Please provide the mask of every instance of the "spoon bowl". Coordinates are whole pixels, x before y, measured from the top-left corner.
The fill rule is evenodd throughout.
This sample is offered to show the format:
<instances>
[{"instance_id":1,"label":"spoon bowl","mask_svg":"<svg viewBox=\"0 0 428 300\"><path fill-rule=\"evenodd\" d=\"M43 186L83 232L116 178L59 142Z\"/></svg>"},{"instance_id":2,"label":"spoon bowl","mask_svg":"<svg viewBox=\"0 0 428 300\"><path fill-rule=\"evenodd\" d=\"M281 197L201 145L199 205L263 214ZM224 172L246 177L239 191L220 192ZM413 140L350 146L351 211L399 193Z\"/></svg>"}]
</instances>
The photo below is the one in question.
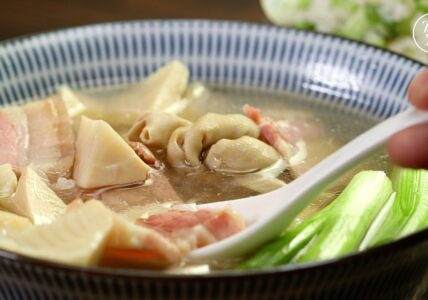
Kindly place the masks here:
<instances>
[{"instance_id":1,"label":"spoon bowl","mask_svg":"<svg viewBox=\"0 0 428 300\"><path fill-rule=\"evenodd\" d=\"M418 110L410 108L405 111L378 124L357 137L323 160L304 174L285 186L271 192L253 197L227 201L211 203L197 206L201 208L217 208L228 207L242 216L248 227L242 231L224 240L193 251L189 255L190 260L197 260L219 258L230 258L240 256L253 251L265 243L280 235L283 230L294 220L299 213L313 201L315 197L319 194L341 175L355 166L369 155L376 151L394 134L401 130L417 124L428 123L428 112Z\"/></svg>"}]
</instances>

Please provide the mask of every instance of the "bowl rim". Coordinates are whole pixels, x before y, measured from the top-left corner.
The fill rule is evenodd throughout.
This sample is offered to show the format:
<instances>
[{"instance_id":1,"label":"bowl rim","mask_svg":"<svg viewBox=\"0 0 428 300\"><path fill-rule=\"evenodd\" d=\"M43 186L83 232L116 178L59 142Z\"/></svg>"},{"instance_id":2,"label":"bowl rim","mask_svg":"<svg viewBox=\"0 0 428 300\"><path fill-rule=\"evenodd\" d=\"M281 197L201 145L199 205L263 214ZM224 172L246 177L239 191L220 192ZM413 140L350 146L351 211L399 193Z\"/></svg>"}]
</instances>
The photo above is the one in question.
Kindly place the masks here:
<instances>
[{"instance_id":1,"label":"bowl rim","mask_svg":"<svg viewBox=\"0 0 428 300\"><path fill-rule=\"evenodd\" d=\"M63 264L30 257L0 249L0 259L7 260L13 263L22 263L44 268L57 269L65 272L84 273L102 276L106 276L159 279L174 280L197 280L235 277L250 277L264 275L274 275L280 273L289 273L307 271L323 267L328 267L337 263L349 263L359 259L363 261L367 258L384 253L386 251L392 252L396 250L402 250L414 244L428 240L428 228L426 228L386 244L334 258L305 263L284 265L273 267L250 270L216 270L201 274L191 274L169 273L157 270L116 268L92 266L86 267ZM0 49L12 45L17 45L28 40L52 34L59 34L79 30L90 30L95 27L120 26L148 23L196 23L225 24L229 26L244 26L274 29L279 31L300 32L307 35L320 36L353 44L359 47L370 48L403 60L409 61L422 68L428 66L417 60L381 47L358 41L341 36L322 32L318 32L287 26L280 26L269 23L229 20L206 19L166 18L164 19L141 19L94 23L84 25L67 27L22 35L0 41Z\"/></svg>"},{"instance_id":2,"label":"bowl rim","mask_svg":"<svg viewBox=\"0 0 428 300\"><path fill-rule=\"evenodd\" d=\"M262 275L275 275L285 273L294 273L305 272L324 267L330 267L335 264L354 263L357 261L363 261L367 258L384 255L385 251L390 252L397 250L403 250L410 247L415 244L428 241L428 228L427 228L410 235L400 238L392 242L342 256L334 258L298 264L290 264L267 268L243 270L216 270L200 274L190 274L170 273L159 270L138 269L132 268L116 268L110 267L88 266L87 267L70 265L48 261L18 254L8 251L0 249L0 259L5 259L12 263L16 263L29 264L35 267L60 270L64 272L80 273L84 273L101 276L110 276L128 278L144 278L166 280L197 280L227 278L233 278L256 277Z\"/></svg>"},{"instance_id":3,"label":"bowl rim","mask_svg":"<svg viewBox=\"0 0 428 300\"><path fill-rule=\"evenodd\" d=\"M339 40L368 48L376 49L389 54L412 62L423 67L428 65L422 62L386 48L342 36L324 32L318 32L286 25L284 26L271 23L267 23L252 21L241 21L226 19L182 18L155 18L151 19L133 19L108 22L90 23L82 25L58 28L25 34L0 40L0 47L6 46L19 43L29 39L36 38L40 36L52 34L58 34L70 31L89 29L96 27L115 26L120 26L147 23L169 23L173 22L184 23L201 23L226 24L229 26L237 25L254 27L269 28L279 30L284 30L292 32L301 32L305 34L320 36L337 40Z\"/></svg>"}]
</instances>

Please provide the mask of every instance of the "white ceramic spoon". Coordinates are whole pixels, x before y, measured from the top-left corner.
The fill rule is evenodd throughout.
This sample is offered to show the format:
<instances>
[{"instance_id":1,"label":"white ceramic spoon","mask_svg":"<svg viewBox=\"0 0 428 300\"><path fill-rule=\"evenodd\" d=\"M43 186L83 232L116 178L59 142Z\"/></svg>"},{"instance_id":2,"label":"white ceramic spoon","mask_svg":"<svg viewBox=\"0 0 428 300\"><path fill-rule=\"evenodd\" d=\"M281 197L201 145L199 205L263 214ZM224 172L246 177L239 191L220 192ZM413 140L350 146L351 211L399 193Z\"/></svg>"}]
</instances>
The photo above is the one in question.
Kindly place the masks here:
<instances>
[{"instance_id":1,"label":"white ceramic spoon","mask_svg":"<svg viewBox=\"0 0 428 300\"><path fill-rule=\"evenodd\" d=\"M339 176L356 165L370 154L379 149L394 133L416 124L428 122L428 112L420 111L411 108L380 123L354 139L289 184L283 187L268 193L252 197L235 200L211 203L197 206L200 208L216 208L229 207L243 217L247 225L246 229L224 240L193 251L189 255L190 260L197 260L215 258L230 258L239 256L249 252L278 236L312 200Z\"/></svg>"}]
</instances>

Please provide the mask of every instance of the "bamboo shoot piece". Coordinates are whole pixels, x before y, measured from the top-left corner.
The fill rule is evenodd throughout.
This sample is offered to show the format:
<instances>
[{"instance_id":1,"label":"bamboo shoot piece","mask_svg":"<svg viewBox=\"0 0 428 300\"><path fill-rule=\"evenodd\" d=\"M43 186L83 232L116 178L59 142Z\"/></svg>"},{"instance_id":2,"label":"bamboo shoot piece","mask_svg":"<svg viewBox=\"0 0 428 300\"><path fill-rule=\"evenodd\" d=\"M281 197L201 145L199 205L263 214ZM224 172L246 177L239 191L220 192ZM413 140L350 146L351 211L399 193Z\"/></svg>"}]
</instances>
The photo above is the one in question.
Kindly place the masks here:
<instances>
[{"instance_id":1,"label":"bamboo shoot piece","mask_svg":"<svg viewBox=\"0 0 428 300\"><path fill-rule=\"evenodd\" d=\"M90 200L84 204L66 213L50 224L45 224L31 227L6 237L0 237L0 248L20 254L35 258L67 264L79 265L84 266L95 264L99 259L106 243L108 236L114 224L114 214L100 202L95 200Z\"/></svg>"},{"instance_id":2,"label":"bamboo shoot piece","mask_svg":"<svg viewBox=\"0 0 428 300\"><path fill-rule=\"evenodd\" d=\"M24 170L19 180L15 195L12 197L10 205L10 210L22 216L29 218L33 223L38 224L50 223L60 215L64 213L66 209L66 205L64 203L47 184L46 180L41 177L31 166L27 166Z\"/></svg>"},{"instance_id":3,"label":"bamboo shoot piece","mask_svg":"<svg viewBox=\"0 0 428 300\"><path fill-rule=\"evenodd\" d=\"M76 144L76 159L74 169L73 176L79 186L87 189L144 181L147 177L150 170L149 166L143 162L133 150L111 126L104 121L100 120L92 120L86 117L82 117Z\"/></svg>"},{"instance_id":4,"label":"bamboo shoot piece","mask_svg":"<svg viewBox=\"0 0 428 300\"><path fill-rule=\"evenodd\" d=\"M9 211L11 207L14 207L10 204L12 203L11 198L15 192L17 187L17 179L16 175L13 170L11 164L7 163L7 164L0 165L0 207Z\"/></svg>"},{"instance_id":5,"label":"bamboo shoot piece","mask_svg":"<svg viewBox=\"0 0 428 300\"><path fill-rule=\"evenodd\" d=\"M31 221L27 218L18 215L13 213L11 213L4 211L0 211L0 234L5 235L11 234L17 231L22 230L33 225Z\"/></svg>"},{"instance_id":6,"label":"bamboo shoot piece","mask_svg":"<svg viewBox=\"0 0 428 300\"><path fill-rule=\"evenodd\" d=\"M86 107L84 114L91 118L104 120L114 127L129 127L144 113L150 111L168 111L173 113L182 109L188 103L181 99L186 89L189 76L189 68L179 61L175 60L160 68L138 83L128 86L124 89L112 90L105 92L90 93L78 91L71 88L66 90L62 90L62 94L73 101L77 100Z\"/></svg>"}]
</instances>

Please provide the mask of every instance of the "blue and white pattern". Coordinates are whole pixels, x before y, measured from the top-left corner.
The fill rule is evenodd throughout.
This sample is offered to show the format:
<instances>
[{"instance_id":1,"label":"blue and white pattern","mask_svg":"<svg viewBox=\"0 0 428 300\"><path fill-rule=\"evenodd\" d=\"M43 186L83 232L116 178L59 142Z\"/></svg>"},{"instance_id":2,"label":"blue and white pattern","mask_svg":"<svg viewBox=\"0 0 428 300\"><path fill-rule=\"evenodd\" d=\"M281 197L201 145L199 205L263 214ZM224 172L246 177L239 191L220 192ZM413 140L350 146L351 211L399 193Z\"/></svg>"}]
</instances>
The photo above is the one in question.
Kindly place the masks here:
<instances>
[{"instance_id":1,"label":"blue and white pattern","mask_svg":"<svg viewBox=\"0 0 428 300\"><path fill-rule=\"evenodd\" d=\"M134 82L174 58L179 58L190 67L192 78L211 83L239 86L250 86L311 96L334 103L339 103L380 118L395 114L406 106L406 91L408 83L422 65L403 57L368 46L339 38L302 31L243 23L207 21L146 21L98 25L53 32L3 43L0 47L0 104L10 104L45 96L55 91L59 85L66 83L75 87L93 88Z\"/></svg>"},{"instance_id":2,"label":"blue and white pattern","mask_svg":"<svg viewBox=\"0 0 428 300\"><path fill-rule=\"evenodd\" d=\"M59 85L66 83L79 88L97 88L134 82L174 58L178 58L189 65L193 78L209 83L236 86L249 86L310 96L333 104L337 103L380 118L395 114L406 106L406 91L408 83L422 65L394 54L343 39L296 30L229 22L201 21L147 21L90 26L39 35L0 44L0 105L6 105L43 97L55 91ZM398 241L348 257L301 266L285 266L272 270L260 270L249 273L228 271L199 276L191 275L186 276L146 271L113 270L94 268L85 270L78 267L66 266L20 257L0 250L0 299L22 300L33 299L182 299L190 300L217 299L410 299L422 292L428 264L428 229Z\"/></svg>"}]
</instances>

